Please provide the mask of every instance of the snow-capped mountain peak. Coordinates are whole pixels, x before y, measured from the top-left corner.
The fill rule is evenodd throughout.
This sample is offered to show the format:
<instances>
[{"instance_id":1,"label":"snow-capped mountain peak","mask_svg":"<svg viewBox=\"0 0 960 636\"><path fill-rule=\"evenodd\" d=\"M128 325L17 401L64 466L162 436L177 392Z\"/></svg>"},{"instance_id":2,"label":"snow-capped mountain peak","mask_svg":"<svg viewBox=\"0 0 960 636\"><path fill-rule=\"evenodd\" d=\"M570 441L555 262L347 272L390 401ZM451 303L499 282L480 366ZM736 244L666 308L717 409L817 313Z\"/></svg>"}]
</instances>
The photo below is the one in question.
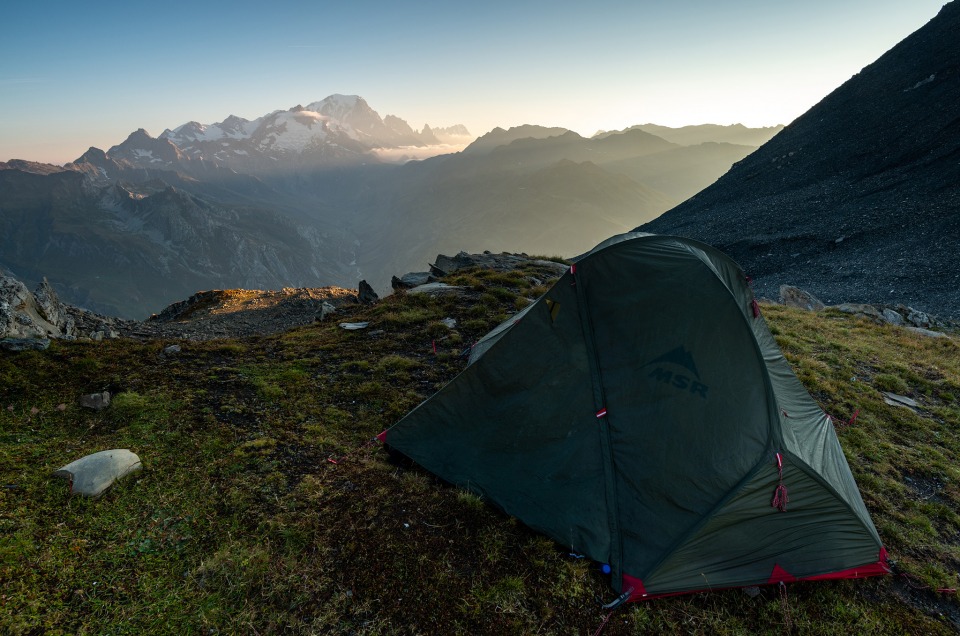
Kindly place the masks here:
<instances>
[{"instance_id":1,"label":"snow-capped mountain peak","mask_svg":"<svg viewBox=\"0 0 960 636\"><path fill-rule=\"evenodd\" d=\"M124 158L129 163L152 163L151 168L159 164L158 157L162 156L165 164L176 161L178 157L186 161L201 160L200 165L222 166L239 171L279 168L292 162L299 164L336 164L375 160L373 150L433 145L439 142L428 126L421 132L415 131L402 119L389 115L384 120L361 96L336 94L315 102L269 113L251 121L232 114L221 122L206 124L190 121L172 130L167 129L155 140L144 131L137 131L127 141L111 150L123 151Z\"/></svg>"}]
</instances>

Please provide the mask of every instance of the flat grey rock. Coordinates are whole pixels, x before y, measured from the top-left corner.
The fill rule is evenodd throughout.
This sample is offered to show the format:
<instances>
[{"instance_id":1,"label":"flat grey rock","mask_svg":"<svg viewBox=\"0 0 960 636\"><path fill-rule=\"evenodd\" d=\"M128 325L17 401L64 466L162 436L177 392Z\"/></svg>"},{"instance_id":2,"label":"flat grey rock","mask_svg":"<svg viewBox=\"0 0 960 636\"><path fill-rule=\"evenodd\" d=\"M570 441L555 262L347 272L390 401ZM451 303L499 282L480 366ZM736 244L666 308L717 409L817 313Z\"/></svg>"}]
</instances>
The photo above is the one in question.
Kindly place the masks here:
<instances>
[{"instance_id":1,"label":"flat grey rock","mask_svg":"<svg viewBox=\"0 0 960 636\"><path fill-rule=\"evenodd\" d=\"M884 398L885 403L889 405L906 407L912 410L918 406L918 403L914 400L908 397L889 392L881 392Z\"/></svg>"},{"instance_id":2,"label":"flat grey rock","mask_svg":"<svg viewBox=\"0 0 960 636\"><path fill-rule=\"evenodd\" d=\"M91 454L68 464L54 472L54 476L60 477L70 482L71 494L78 494L95 498L103 494L114 482L130 473L141 469L142 465L139 457L127 449L112 449Z\"/></svg>"},{"instance_id":3,"label":"flat grey rock","mask_svg":"<svg viewBox=\"0 0 960 636\"><path fill-rule=\"evenodd\" d=\"M942 332L934 331L918 327L905 327L910 331L919 335L936 338L951 338L948 334Z\"/></svg>"},{"instance_id":4,"label":"flat grey rock","mask_svg":"<svg viewBox=\"0 0 960 636\"><path fill-rule=\"evenodd\" d=\"M464 293L466 288L459 286L452 286L445 283L437 282L417 286L411 289L406 293L413 294L425 294L433 296L450 295L458 295Z\"/></svg>"},{"instance_id":5,"label":"flat grey rock","mask_svg":"<svg viewBox=\"0 0 960 636\"><path fill-rule=\"evenodd\" d=\"M352 323L344 322L339 324L340 327L346 330L357 330L364 329L368 327L370 323L368 322L354 322Z\"/></svg>"},{"instance_id":6,"label":"flat grey rock","mask_svg":"<svg viewBox=\"0 0 960 636\"><path fill-rule=\"evenodd\" d=\"M31 350L43 351L49 348L50 342L49 338L17 338L10 337L0 340L0 348L9 351L17 352Z\"/></svg>"},{"instance_id":7,"label":"flat grey rock","mask_svg":"<svg viewBox=\"0 0 960 636\"><path fill-rule=\"evenodd\" d=\"M399 278L395 276L392 278L391 285L393 289L409 289L421 285L436 281L436 278L429 272L410 272Z\"/></svg>"},{"instance_id":8,"label":"flat grey rock","mask_svg":"<svg viewBox=\"0 0 960 636\"><path fill-rule=\"evenodd\" d=\"M878 320L884 320L883 315L876 308L869 304L847 303L841 303L843 304L833 305L832 308L842 312L856 315L860 315Z\"/></svg>"}]
</instances>

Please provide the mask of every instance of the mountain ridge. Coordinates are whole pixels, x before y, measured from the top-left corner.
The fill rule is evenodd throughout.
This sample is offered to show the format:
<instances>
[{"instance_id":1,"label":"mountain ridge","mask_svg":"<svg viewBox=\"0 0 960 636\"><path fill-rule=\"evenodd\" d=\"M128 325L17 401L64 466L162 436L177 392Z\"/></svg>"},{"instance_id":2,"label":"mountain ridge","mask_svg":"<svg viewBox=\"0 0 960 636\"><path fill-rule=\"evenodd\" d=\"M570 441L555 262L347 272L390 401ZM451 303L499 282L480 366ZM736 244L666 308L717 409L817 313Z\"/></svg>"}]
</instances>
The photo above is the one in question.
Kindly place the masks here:
<instances>
[{"instance_id":1,"label":"mountain ridge","mask_svg":"<svg viewBox=\"0 0 960 636\"><path fill-rule=\"evenodd\" d=\"M403 120L389 115L383 119L358 96L335 95L306 105L273 112L252 122L232 115L213 126L191 121L154 139L142 127L106 151L92 148L63 168L13 161L4 164L0 202L0 264L35 285L44 275L68 302L121 317L142 317L201 288L353 286L364 278L382 293L388 292L392 273L418 269L423 253L494 250L574 255L667 209L715 178L753 148L730 146L725 154L693 147L682 157L657 159L656 151L679 150L678 146L637 129L590 140L565 129L529 125L491 131L459 152L436 145L447 154L401 164L381 161L374 146L386 136L408 143L410 134L445 142L463 136L463 127L415 131ZM660 174L665 165L676 173L674 182Z\"/></svg>"},{"instance_id":2,"label":"mountain ridge","mask_svg":"<svg viewBox=\"0 0 960 636\"><path fill-rule=\"evenodd\" d=\"M950 2L932 20L824 98L758 150L737 163L713 185L638 230L679 234L711 243L729 253L753 276L758 292L776 298L778 285L788 283L808 289L829 303L842 299L876 303L892 297L925 310L955 317L960 315L960 259L956 246L960 234L960 132L955 105L960 102L960 46L955 35L960 29L960 3Z\"/></svg>"}]
</instances>

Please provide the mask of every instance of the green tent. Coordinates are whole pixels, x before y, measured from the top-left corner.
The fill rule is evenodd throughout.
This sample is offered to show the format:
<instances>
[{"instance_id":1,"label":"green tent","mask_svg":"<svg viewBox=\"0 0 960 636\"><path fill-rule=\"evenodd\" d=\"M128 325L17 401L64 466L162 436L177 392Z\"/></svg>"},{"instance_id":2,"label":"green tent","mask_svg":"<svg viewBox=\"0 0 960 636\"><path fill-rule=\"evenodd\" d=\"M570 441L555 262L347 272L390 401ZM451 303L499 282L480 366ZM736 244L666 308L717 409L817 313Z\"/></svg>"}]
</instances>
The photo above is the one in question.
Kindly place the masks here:
<instances>
[{"instance_id":1,"label":"green tent","mask_svg":"<svg viewBox=\"0 0 960 636\"><path fill-rule=\"evenodd\" d=\"M744 274L732 260L707 245L678 237L633 233L612 237L579 259L543 297L484 337L474 348L468 368L380 436L386 443L444 479L475 492L571 550L611 566L613 586L623 600L638 600L703 590L825 578L850 578L887 573L886 555L839 445L830 417L813 401L791 370L763 320Z\"/></svg>"}]
</instances>

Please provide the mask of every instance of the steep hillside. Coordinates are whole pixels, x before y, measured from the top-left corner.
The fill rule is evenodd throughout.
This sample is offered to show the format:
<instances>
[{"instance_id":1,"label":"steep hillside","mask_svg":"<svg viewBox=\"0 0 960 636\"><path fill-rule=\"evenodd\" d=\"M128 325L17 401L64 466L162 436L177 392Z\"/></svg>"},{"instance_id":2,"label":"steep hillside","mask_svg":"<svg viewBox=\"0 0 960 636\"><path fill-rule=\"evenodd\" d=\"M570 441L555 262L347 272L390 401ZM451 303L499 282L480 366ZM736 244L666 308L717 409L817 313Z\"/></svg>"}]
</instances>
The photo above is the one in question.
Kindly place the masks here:
<instances>
[{"instance_id":1,"label":"steep hillside","mask_svg":"<svg viewBox=\"0 0 960 636\"><path fill-rule=\"evenodd\" d=\"M328 282L352 282L352 270L339 264L352 259L352 245L335 226L322 229L315 224L267 208L213 202L158 181L135 184L118 181L102 187L94 186L79 172L67 170L46 175L0 169L0 264L33 286L46 276L69 302L110 315L141 318L200 289L231 287L274 288L289 286L320 286Z\"/></svg>"},{"instance_id":2,"label":"steep hillside","mask_svg":"<svg viewBox=\"0 0 960 636\"><path fill-rule=\"evenodd\" d=\"M45 352L0 353L0 631L6 634L144 632L154 634L210 633L361 634L594 634L602 625L607 636L654 633L950 634L960 627L957 587L960 527L960 359L955 339L927 337L834 312L814 314L764 304L764 314L786 356L819 404L837 416L838 436L879 532L903 574L867 580L806 582L751 590L718 591L631 605L610 616L600 606L613 596L601 568L507 517L473 494L446 485L415 466L395 463L369 441L462 370L470 343L544 291L556 269L530 260L515 271L459 270L445 281L464 288L462 295L397 294L371 307L342 307L337 318L276 335L238 340L55 342ZM69 496L68 485L50 473L82 455L107 448L129 448L140 455L144 467L95 501ZM78 406L80 396L105 390L114 394L109 408L96 412ZM882 391L914 399L914 408L886 404ZM346 331L341 322L370 322L366 330Z\"/></svg>"},{"instance_id":3,"label":"steep hillside","mask_svg":"<svg viewBox=\"0 0 960 636\"><path fill-rule=\"evenodd\" d=\"M638 230L689 236L716 245L731 254L753 277L760 293L775 296L779 283L792 283L811 290L827 302L852 301L875 302L897 300L941 315L960 316L960 150L960 37L960 1L946 4L939 15L817 104L756 152L739 162L713 186Z\"/></svg>"}]
</instances>

